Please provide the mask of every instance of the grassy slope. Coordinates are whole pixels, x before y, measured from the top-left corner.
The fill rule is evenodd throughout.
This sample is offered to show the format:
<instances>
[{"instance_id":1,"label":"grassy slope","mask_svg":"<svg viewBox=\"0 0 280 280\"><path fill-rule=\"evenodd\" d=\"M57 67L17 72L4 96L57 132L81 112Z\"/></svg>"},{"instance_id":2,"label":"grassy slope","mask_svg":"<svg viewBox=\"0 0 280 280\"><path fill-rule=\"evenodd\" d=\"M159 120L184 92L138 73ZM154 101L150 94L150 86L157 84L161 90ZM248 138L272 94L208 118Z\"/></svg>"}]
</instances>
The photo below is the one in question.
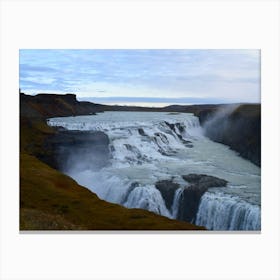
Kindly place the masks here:
<instances>
[{"instance_id":1,"label":"grassy slope","mask_svg":"<svg viewBox=\"0 0 280 280\"><path fill-rule=\"evenodd\" d=\"M202 228L187 223L169 219L141 209L128 209L121 206L100 200L96 195L85 188L79 185L69 177L52 168L38 159L37 157L47 152L44 148L44 140L48 136L56 132L54 129L47 126L43 118L22 116L20 133L21 139L20 170L20 230L59 230L63 229L80 230L89 229L93 230L126 229L148 229L152 230L175 229L197 230Z\"/></svg>"}]
</instances>

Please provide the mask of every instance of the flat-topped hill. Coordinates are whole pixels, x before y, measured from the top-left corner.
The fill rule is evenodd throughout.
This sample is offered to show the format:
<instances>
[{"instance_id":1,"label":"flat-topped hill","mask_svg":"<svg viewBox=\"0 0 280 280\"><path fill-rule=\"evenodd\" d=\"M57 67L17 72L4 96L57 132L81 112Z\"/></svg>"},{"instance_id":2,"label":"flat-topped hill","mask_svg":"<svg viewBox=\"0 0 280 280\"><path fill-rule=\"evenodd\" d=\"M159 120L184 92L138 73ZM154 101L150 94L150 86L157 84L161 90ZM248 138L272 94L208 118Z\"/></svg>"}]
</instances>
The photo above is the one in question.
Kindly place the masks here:
<instances>
[{"instance_id":1,"label":"flat-topped hill","mask_svg":"<svg viewBox=\"0 0 280 280\"><path fill-rule=\"evenodd\" d=\"M87 115L102 111L104 106L88 102L81 102L77 100L75 94L64 94L66 95L58 94L40 94L33 96L26 95L23 93L21 93L21 110L20 112L22 117L42 117L46 118L55 117L60 117L76 115Z\"/></svg>"}]
</instances>

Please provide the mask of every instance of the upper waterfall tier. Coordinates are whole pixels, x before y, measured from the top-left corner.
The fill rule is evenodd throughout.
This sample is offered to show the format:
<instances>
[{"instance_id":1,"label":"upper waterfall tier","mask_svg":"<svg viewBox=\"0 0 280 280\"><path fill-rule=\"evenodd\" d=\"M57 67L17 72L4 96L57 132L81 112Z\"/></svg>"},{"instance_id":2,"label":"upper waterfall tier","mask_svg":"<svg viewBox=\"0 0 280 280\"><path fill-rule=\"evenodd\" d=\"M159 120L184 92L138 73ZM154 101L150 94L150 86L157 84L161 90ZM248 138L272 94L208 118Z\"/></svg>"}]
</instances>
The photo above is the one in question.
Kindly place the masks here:
<instances>
[{"instance_id":1,"label":"upper waterfall tier","mask_svg":"<svg viewBox=\"0 0 280 280\"><path fill-rule=\"evenodd\" d=\"M83 130L87 131L94 130L99 130L106 131L112 129L116 129L120 128L123 129L131 127L152 127L161 123L167 122L172 124L179 123L183 123L187 128L200 127L199 120L197 117L192 114L188 113L182 113L144 112L114 112L110 112L100 113L94 116L88 116L66 117L52 118L48 120L48 124L52 126L61 126L70 130Z\"/></svg>"}]
</instances>

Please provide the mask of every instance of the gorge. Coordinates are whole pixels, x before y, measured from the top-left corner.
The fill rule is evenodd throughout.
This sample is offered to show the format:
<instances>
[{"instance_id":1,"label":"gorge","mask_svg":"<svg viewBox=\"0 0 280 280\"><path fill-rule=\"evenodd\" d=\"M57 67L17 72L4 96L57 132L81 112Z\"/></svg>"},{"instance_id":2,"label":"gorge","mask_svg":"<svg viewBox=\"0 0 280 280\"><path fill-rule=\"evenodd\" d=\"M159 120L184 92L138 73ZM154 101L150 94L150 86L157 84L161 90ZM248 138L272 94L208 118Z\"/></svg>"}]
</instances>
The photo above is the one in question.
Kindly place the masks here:
<instances>
[{"instance_id":1,"label":"gorge","mask_svg":"<svg viewBox=\"0 0 280 280\"><path fill-rule=\"evenodd\" d=\"M261 230L261 220L260 169L255 163L260 163L260 156L252 152L247 155L240 153L245 158L251 157L253 163L239 156L236 152L221 143L224 139L214 142L208 138L210 121L219 110L228 106L212 105L182 106L156 109L152 108L118 107L79 102L71 95L44 96L39 98L22 95L21 109L23 125L31 120L32 131L35 118L40 120L40 124L46 120L51 127L46 128L45 135L40 144L36 143L25 145L25 150L35 155L40 160L76 180L79 184L88 188L100 198L112 203L120 204L126 208L141 208L168 218L179 223L191 223L213 230ZM231 112L247 110L246 105L238 104ZM254 150L259 145L258 141L249 141L254 147L247 146L247 150ZM140 219L138 228L147 229ZM249 137L260 137L255 130ZM238 142L239 147L248 140L244 139ZM208 128L202 127L204 123L208 124ZM172 229L180 228L179 224ZM30 112L34 113L31 118ZM238 150L237 144L234 149Z\"/></svg>"},{"instance_id":2,"label":"gorge","mask_svg":"<svg viewBox=\"0 0 280 280\"><path fill-rule=\"evenodd\" d=\"M93 116L81 116L61 118L52 118L48 120L48 125L62 127L70 131L90 132L87 137L92 137L92 132L102 132L103 136L96 134L95 139L88 140L83 146L77 145L58 147L58 154L69 155L66 159L60 161L60 169L80 184L87 187L104 200L122 205L129 208L142 208L167 217L187 221L214 230L260 230L260 169L248 161L243 159L223 145L214 142L205 137L197 117L189 113L137 112L124 112L120 111L99 113Z\"/></svg>"}]
</instances>

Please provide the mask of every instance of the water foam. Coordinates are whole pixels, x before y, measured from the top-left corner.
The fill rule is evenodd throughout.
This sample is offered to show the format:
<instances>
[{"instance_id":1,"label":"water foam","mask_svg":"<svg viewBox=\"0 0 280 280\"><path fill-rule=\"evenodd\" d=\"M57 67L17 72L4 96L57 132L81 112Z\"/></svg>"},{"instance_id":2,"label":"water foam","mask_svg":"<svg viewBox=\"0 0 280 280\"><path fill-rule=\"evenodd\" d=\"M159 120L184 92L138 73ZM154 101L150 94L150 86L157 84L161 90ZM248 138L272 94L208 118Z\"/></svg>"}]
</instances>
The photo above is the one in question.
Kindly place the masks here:
<instances>
[{"instance_id":1,"label":"water foam","mask_svg":"<svg viewBox=\"0 0 280 280\"><path fill-rule=\"evenodd\" d=\"M202 225L209 229L222 230L261 230L261 212L259 206L250 204L242 200L235 196L231 196L220 192L207 192L202 196L196 219L196 225Z\"/></svg>"}]
</instances>

